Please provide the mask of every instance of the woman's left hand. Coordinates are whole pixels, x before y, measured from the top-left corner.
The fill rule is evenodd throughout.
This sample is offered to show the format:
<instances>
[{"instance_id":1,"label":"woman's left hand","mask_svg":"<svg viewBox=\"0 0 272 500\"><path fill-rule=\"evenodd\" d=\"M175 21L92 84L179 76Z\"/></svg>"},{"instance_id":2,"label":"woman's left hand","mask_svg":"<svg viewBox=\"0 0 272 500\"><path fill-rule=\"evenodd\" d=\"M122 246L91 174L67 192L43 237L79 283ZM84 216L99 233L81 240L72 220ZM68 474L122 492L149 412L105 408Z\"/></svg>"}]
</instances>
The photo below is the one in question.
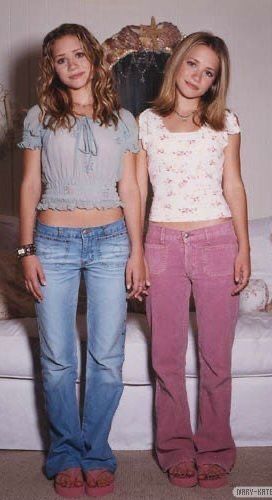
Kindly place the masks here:
<instances>
[{"instance_id":1,"label":"woman's left hand","mask_svg":"<svg viewBox=\"0 0 272 500\"><path fill-rule=\"evenodd\" d=\"M142 302L143 298L142 295L147 295L148 293L146 289L147 284L146 281L146 275L144 258L142 253L138 252L132 252L127 262L126 269L126 286L128 294L128 298L135 298Z\"/></svg>"},{"instance_id":2,"label":"woman's left hand","mask_svg":"<svg viewBox=\"0 0 272 500\"><path fill-rule=\"evenodd\" d=\"M234 278L236 285L231 295L235 295L245 288L248 283L251 272L250 263L250 257L249 250L239 250L239 251L235 260L234 273Z\"/></svg>"}]
</instances>

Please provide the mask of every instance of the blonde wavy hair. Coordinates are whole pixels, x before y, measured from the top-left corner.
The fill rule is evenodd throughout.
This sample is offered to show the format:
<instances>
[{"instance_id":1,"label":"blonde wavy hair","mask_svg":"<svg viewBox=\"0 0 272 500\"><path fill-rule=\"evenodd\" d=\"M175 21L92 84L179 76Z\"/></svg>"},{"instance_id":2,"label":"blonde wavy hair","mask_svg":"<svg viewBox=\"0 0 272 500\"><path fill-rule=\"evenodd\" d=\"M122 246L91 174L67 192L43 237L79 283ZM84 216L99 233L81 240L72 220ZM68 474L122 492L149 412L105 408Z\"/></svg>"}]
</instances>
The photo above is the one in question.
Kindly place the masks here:
<instances>
[{"instance_id":1,"label":"blonde wavy hair","mask_svg":"<svg viewBox=\"0 0 272 500\"><path fill-rule=\"evenodd\" d=\"M173 53L168 60L165 69L163 83L159 94L153 103L153 108L156 113L162 116L166 116L174 111L176 103L176 79L178 71L190 50L199 45L204 45L209 47L217 54L219 61L219 68L215 79L211 87L201 98L197 114L194 118L194 122L198 125L206 124L215 130L223 130L225 125L226 96L229 84L230 72L230 66L229 53L225 41L209 32L197 32L191 34L181 41L176 47Z\"/></svg>"},{"instance_id":2,"label":"blonde wavy hair","mask_svg":"<svg viewBox=\"0 0 272 500\"><path fill-rule=\"evenodd\" d=\"M104 63L104 56L102 47L93 35L83 26L76 24L62 24L47 34L44 39L42 47L42 53L40 65L40 75L38 81L38 97L41 110L41 120L44 126L54 130L60 127L68 128L70 130L76 121L76 117L73 111L73 105L70 93L67 88L60 80L55 72L52 51L53 46L56 40L68 35L76 36L82 44L83 49L87 58L93 67L93 77L91 81L91 87L93 99L93 119L99 121L101 125L109 125L113 122L116 127L118 121L120 108L111 77Z\"/></svg>"}]
</instances>

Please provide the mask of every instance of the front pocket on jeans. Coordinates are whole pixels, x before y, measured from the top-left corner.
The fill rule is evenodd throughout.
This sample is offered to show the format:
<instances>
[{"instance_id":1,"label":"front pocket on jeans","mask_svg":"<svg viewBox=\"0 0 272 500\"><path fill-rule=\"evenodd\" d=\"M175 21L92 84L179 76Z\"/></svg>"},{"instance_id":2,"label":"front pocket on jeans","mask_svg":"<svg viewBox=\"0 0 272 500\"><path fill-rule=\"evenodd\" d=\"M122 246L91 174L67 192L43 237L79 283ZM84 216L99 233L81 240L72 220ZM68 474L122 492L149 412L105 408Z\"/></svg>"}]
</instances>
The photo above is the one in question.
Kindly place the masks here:
<instances>
[{"instance_id":1,"label":"front pocket on jeans","mask_svg":"<svg viewBox=\"0 0 272 500\"><path fill-rule=\"evenodd\" d=\"M122 233L117 233L110 236L105 237L97 239L97 251L99 256L102 260L103 265L109 268L124 268L129 257L130 246L127 231L123 231Z\"/></svg>"},{"instance_id":2,"label":"front pocket on jeans","mask_svg":"<svg viewBox=\"0 0 272 500\"><path fill-rule=\"evenodd\" d=\"M166 271L167 264L168 248L164 245L161 244L145 243L145 256L149 269L151 275L158 275Z\"/></svg>"},{"instance_id":3,"label":"front pocket on jeans","mask_svg":"<svg viewBox=\"0 0 272 500\"><path fill-rule=\"evenodd\" d=\"M229 276L234 274L234 266L235 258L237 254L237 244L235 243L231 244L222 244L218 245L208 246L202 249L202 258L203 270L206 275L211 276Z\"/></svg>"},{"instance_id":4,"label":"front pocket on jeans","mask_svg":"<svg viewBox=\"0 0 272 500\"><path fill-rule=\"evenodd\" d=\"M66 262L69 250L69 242L65 240L59 240L40 235L36 235L34 239L36 247L36 253L42 263L53 264L57 267L60 266Z\"/></svg>"},{"instance_id":5,"label":"front pocket on jeans","mask_svg":"<svg viewBox=\"0 0 272 500\"><path fill-rule=\"evenodd\" d=\"M51 245L49 240L47 240L42 237L36 236L34 240L36 248L36 254L41 260L44 259L46 260L51 258L52 254L52 245Z\"/></svg>"}]
</instances>

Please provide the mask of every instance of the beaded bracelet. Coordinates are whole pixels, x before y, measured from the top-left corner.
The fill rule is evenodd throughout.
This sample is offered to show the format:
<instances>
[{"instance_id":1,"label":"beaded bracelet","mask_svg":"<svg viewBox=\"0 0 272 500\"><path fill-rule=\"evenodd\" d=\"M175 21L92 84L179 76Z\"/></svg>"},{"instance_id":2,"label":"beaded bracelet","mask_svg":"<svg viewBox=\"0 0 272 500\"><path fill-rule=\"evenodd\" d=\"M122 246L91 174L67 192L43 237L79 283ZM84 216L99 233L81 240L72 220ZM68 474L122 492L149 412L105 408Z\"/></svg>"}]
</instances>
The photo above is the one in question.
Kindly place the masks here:
<instances>
[{"instance_id":1,"label":"beaded bracelet","mask_svg":"<svg viewBox=\"0 0 272 500\"><path fill-rule=\"evenodd\" d=\"M16 249L17 257L20 259L26 256L34 255L36 252L36 248L34 244L32 242L31 244L23 245L20 247L19 247Z\"/></svg>"}]
</instances>

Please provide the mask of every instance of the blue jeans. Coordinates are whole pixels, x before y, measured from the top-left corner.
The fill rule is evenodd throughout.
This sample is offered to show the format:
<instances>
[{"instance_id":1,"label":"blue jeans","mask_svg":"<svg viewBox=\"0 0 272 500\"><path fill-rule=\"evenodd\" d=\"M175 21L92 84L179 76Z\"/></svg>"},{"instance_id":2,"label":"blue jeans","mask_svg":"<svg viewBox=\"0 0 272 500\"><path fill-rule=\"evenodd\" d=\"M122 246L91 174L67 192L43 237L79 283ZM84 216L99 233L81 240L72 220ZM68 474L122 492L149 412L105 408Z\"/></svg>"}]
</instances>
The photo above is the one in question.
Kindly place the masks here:
<instances>
[{"instance_id":1,"label":"blue jeans","mask_svg":"<svg viewBox=\"0 0 272 500\"><path fill-rule=\"evenodd\" d=\"M126 314L125 268L129 253L129 241L124 220L122 219L104 226L88 228L51 227L37 222L35 237L37 253L43 267L47 284L42 289L44 297L42 302L36 304L41 350L41 359L46 408L49 420L51 444L46 464L47 477L53 477L58 472L70 467L80 467L84 470L104 468L114 472L117 463L108 442L108 438L113 417L123 391L122 372L124 353ZM77 361L75 328L78 294L81 272L84 276L87 293L87 329L88 333L85 395L82 422L80 420L78 404L76 395Z\"/></svg>"}]
</instances>

